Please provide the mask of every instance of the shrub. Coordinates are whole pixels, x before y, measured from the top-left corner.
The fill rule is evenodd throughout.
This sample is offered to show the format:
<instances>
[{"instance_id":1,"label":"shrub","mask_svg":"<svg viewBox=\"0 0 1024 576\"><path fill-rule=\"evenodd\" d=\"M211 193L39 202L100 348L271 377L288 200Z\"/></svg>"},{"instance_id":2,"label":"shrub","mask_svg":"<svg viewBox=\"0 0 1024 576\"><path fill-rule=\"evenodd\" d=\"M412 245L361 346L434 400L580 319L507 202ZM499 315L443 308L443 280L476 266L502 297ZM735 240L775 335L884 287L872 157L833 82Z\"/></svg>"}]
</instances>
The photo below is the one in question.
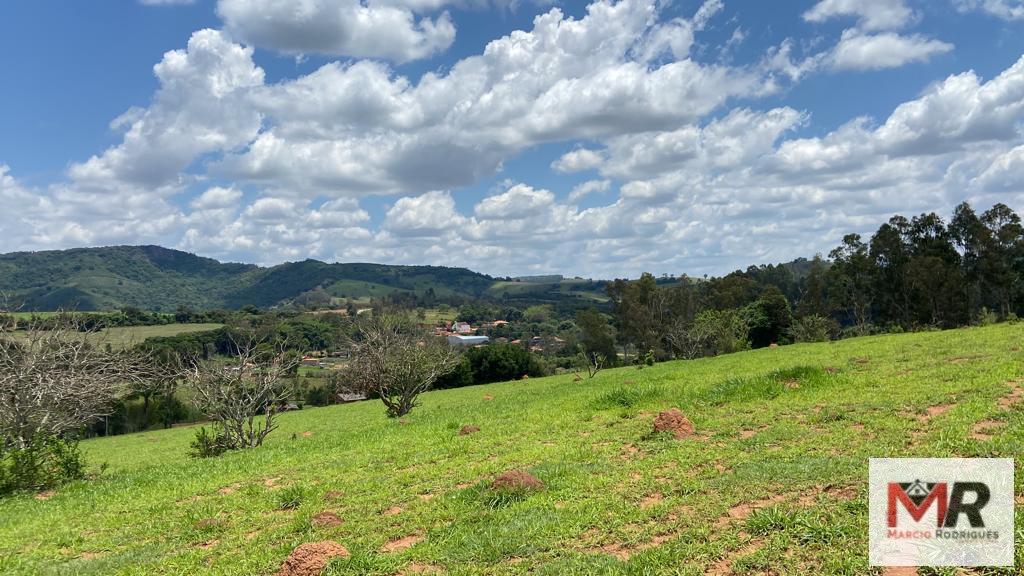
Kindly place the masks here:
<instances>
[{"instance_id":1,"label":"shrub","mask_svg":"<svg viewBox=\"0 0 1024 576\"><path fill-rule=\"evenodd\" d=\"M322 386L315 386L308 389L306 393L306 402L311 405L316 406L327 406L333 403L334 397L335 395L332 387L328 385Z\"/></svg>"},{"instance_id":2,"label":"shrub","mask_svg":"<svg viewBox=\"0 0 1024 576\"><path fill-rule=\"evenodd\" d=\"M550 370L539 356L532 353L523 346L511 344L496 343L468 349L452 371L440 378L433 388L452 388L470 385L516 380L525 375L535 377L548 375Z\"/></svg>"},{"instance_id":3,"label":"shrub","mask_svg":"<svg viewBox=\"0 0 1024 576\"><path fill-rule=\"evenodd\" d=\"M201 427L191 445L191 449L189 455L196 458L207 458L220 456L227 451L235 448L229 437L223 434L209 433L205 427Z\"/></svg>"},{"instance_id":4,"label":"shrub","mask_svg":"<svg viewBox=\"0 0 1024 576\"><path fill-rule=\"evenodd\" d=\"M85 478L84 462L79 449L77 441L53 436L37 436L24 447L19 449L0 450L0 496L19 491L37 491L55 487L69 481Z\"/></svg>"},{"instance_id":5,"label":"shrub","mask_svg":"<svg viewBox=\"0 0 1024 576\"><path fill-rule=\"evenodd\" d=\"M285 510L298 508L306 498L306 491L302 486L296 485L283 488L277 492L276 502L278 509Z\"/></svg>"},{"instance_id":6,"label":"shrub","mask_svg":"<svg viewBox=\"0 0 1024 576\"><path fill-rule=\"evenodd\" d=\"M983 307L979 312L977 324L980 326L986 326L994 324L998 322L998 318L997 314L993 311L989 310L987 307Z\"/></svg>"},{"instance_id":7,"label":"shrub","mask_svg":"<svg viewBox=\"0 0 1024 576\"><path fill-rule=\"evenodd\" d=\"M828 318L818 315L808 315L794 321L788 332L791 339L795 342L821 342L828 341L833 330L833 322Z\"/></svg>"},{"instance_id":8,"label":"shrub","mask_svg":"<svg viewBox=\"0 0 1024 576\"><path fill-rule=\"evenodd\" d=\"M655 386L647 385L640 386L625 386L617 388L598 397L594 402L594 407L598 409L619 408L631 408L639 405L644 402L659 398L663 393L662 389Z\"/></svg>"}]
</instances>

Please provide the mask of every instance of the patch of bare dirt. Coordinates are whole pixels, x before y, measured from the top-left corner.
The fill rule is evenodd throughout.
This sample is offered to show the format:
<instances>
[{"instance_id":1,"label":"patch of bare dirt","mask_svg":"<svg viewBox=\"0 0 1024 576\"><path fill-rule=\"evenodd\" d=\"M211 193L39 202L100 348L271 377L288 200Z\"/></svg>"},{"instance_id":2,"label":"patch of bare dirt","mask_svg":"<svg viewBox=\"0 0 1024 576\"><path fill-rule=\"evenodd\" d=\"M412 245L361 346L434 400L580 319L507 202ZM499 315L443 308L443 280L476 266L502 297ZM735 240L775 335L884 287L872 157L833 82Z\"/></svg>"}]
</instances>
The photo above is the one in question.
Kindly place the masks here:
<instances>
[{"instance_id":1,"label":"patch of bare dirt","mask_svg":"<svg viewBox=\"0 0 1024 576\"><path fill-rule=\"evenodd\" d=\"M730 553L709 567L705 572L705 576L726 576L732 574L732 567L736 560L740 558L751 554L755 552L763 546L763 541L759 540L755 540L750 542L740 549Z\"/></svg>"},{"instance_id":2,"label":"patch of bare dirt","mask_svg":"<svg viewBox=\"0 0 1024 576\"><path fill-rule=\"evenodd\" d=\"M998 433L999 429L1006 425L1005 422L993 420L984 420L978 422L973 425L969 436L973 439L983 441L989 440Z\"/></svg>"},{"instance_id":3,"label":"patch of bare dirt","mask_svg":"<svg viewBox=\"0 0 1024 576\"><path fill-rule=\"evenodd\" d=\"M655 492L644 497L640 502L639 506L643 509L649 508L655 506L663 502L663 497L661 493Z\"/></svg>"},{"instance_id":4,"label":"patch of bare dirt","mask_svg":"<svg viewBox=\"0 0 1024 576\"><path fill-rule=\"evenodd\" d=\"M89 551L80 553L80 558L84 560L92 560L100 557L105 555L105 552L102 551L98 552L87 552Z\"/></svg>"},{"instance_id":5,"label":"patch of bare dirt","mask_svg":"<svg viewBox=\"0 0 1024 576\"><path fill-rule=\"evenodd\" d=\"M340 525L342 522L341 518L333 512L327 511L316 514L312 517L311 522L312 525L318 527L331 527Z\"/></svg>"},{"instance_id":6,"label":"patch of bare dirt","mask_svg":"<svg viewBox=\"0 0 1024 576\"><path fill-rule=\"evenodd\" d=\"M493 396L489 394L483 396L483 400L488 401L489 401L493 400Z\"/></svg>"},{"instance_id":7,"label":"patch of bare dirt","mask_svg":"<svg viewBox=\"0 0 1024 576\"><path fill-rule=\"evenodd\" d=\"M265 479L263 483L265 487L271 488L276 486L278 481L282 478L279 477L271 477L273 478L269 478Z\"/></svg>"},{"instance_id":8,"label":"patch of bare dirt","mask_svg":"<svg viewBox=\"0 0 1024 576\"><path fill-rule=\"evenodd\" d=\"M341 498L345 495L342 491L332 490L325 493L324 497L328 500L336 500Z\"/></svg>"},{"instance_id":9,"label":"patch of bare dirt","mask_svg":"<svg viewBox=\"0 0 1024 576\"><path fill-rule=\"evenodd\" d=\"M223 487L218 490L219 494L227 495L231 494L237 491L242 485L235 483L228 486Z\"/></svg>"},{"instance_id":10,"label":"patch of bare dirt","mask_svg":"<svg viewBox=\"0 0 1024 576\"><path fill-rule=\"evenodd\" d=\"M424 538L418 535L410 535L396 540L390 541L382 546L381 551L387 553L399 551L408 549L422 541Z\"/></svg>"},{"instance_id":11,"label":"patch of bare dirt","mask_svg":"<svg viewBox=\"0 0 1024 576\"><path fill-rule=\"evenodd\" d=\"M200 529L218 527L223 525L224 521L220 519L216 518L207 518L196 521L194 524L195 527Z\"/></svg>"},{"instance_id":12,"label":"patch of bare dirt","mask_svg":"<svg viewBox=\"0 0 1024 576\"><path fill-rule=\"evenodd\" d=\"M468 488L473 484L469 483L460 483L455 486L456 489L464 489Z\"/></svg>"},{"instance_id":13,"label":"patch of bare dirt","mask_svg":"<svg viewBox=\"0 0 1024 576\"><path fill-rule=\"evenodd\" d=\"M332 558L347 557L351 554L346 548L333 541L324 541L303 544L294 549L274 576L319 576Z\"/></svg>"},{"instance_id":14,"label":"patch of bare dirt","mask_svg":"<svg viewBox=\"0 0 1024 576\"><path fill-rule=\"evenodd\" d=\"M301 433L301 436L307 438L313 436L313 433L310 431L305 431Z\"/></svg>"},{"instance_id":15,"label":"patch of bare dirt","mask_svg":"<svg viewBox=\"0 0 1024 576\"><path fill-rule=\"evenodd\" d=\"M694 426L683 414L678 408L674 408L660 413L655 417L653 426L656 433L665 432L670 432L677 439L684 439L694 434Z\"/></svg>"},{"instance_id":16,"label":"patch of bare dirt","mask_svg":"<svg viewBox=\"0 0 1024 576\"><path fill-rule=\"evenodd\" d=\"M1024 389L1018 381L1011 381L1007 383L1011 386L1011 392L999 400L999 407L1004 410L1009 410L1016 404L1020 403L1024 398Z\"/></svg>"},{"instance_id":17,"label":"patch of bare dirt","mask_svg":"<svg viewBox=\"0 0 1024 576\"><path fill-rule=\"evenodd\" d=\"M925 411L925 414L919 415L916 417L921 423L926 423L933 418L944 414L953 408L954 404L944 404L940 405L929 406Z\"/></svg>"},{"instance_id":18,"label":"patch of bare dirt","mask_svg":"<svg viewBox=\"0 0 1024 576\"><path fill-rule=\"evenodd\" d=\"M381 515L390 516L400 514L403 510L402 508L397 506L393 506L381 512Z\"/></svg>"},{"instance_id":19,"label":"patch of bare dirt","mask_svg":"<svg viewBox=\"0 0 1024 576\"><path fill-rule=\"evenodd\" d=\"M219 544L220 540L218 539L214 539L212 540L206 541L196 545L197 548L205 550L209 550Z\"/></svg>"},{"instance_id":20,"label":"patch of bare dirt","mask_svg":"<svg viewBox=\"0 0 1024 576\"><path fill-rule=\"evenodd\" d=\"M733 521L740 521L745 520L756 510L778 504L786 500L786 496L782 494L778 494L757 501L740 503L732 507L727 511L726 515L719 518L715 524L715 528L720 528L728 524Z\"/></svg>"},{"instance_id":21,"label":"patch of bare dirt","mask_svg":"<svg viewBox=\"0 0 1024 576\"><path fill-rule=\"evenodd\" d=\"M740 431L739 438L744 440L751 438L761 432L767 429L767 426L762 426L755 429L745 429Z\"/></svg>"},{"instance_id":22,"label":"patch of bare dirt","mask_svg":"<svg viewBox=\"0 0 1024 576\"><path fill-rule=\"evenodd\" d=\"M511 470L503 473L496 477L491 484L491 488L499 490L540 490L544 488L543 482L525 471L517 470Z\"/></svg>"},{"instance_id":23,"label":"patch of bare dirt","mask_svg":"<svg viewBox=\"0 0 1024 576\"><path fill-rule=\"evenodd\" d=\"M625 460L630 460L634 458L640 451L635 445L631 444L625 444L622 448L621 454L621 458Z\"/></svg>"},{"instance_id":24,"label":"patch of bare dirt","mask_svg":"<svg viewBox=\"0 0 1024 576\"><path fill-rule=\"evenodd\" d=\"M795 378L789 378L785 380L784 379L783 383L786 389L790 389L791 390L800 388L799 381Z\"/></svg>"},{"instance_id":25,"label":"patch of bare dirt","mask_svg":"<svg viewBox=\"0 0 1024 576\"><path fill-rule=\"evenodd\" d=\"M428 501L434 498L435 495L431 493L421 493L423 494L418 494L418 498L422 501Z\"/></svg>"},{"instance_id":26,"label":"patch of bare dirt","mask_svg":"<svg viewBox=\"0 0 1024 576\"><path fill-rule=\"evenodd\" d=\"M459 433L462 436L472 434L480 431L480 427L475 425L465 425L460 428Z\"/></svg>"},{"instance_id":27,"label":"patch of bare dirt","mask_svg":"<svg viewBox=\"0 0 1024 576\"><path fill-rule=\"evenodd\" d=\"M917 576L918 572L916 567L884 567L881 573L882 576Z\"/></svg>"},{"instance_id":28,"label":"patch of bare dirt","mask_svg":"<svg viewBox=\"0 0 1024 576\"><path fill-rule=\"evenodd\" d=\"M35 500L43 501L47 500L55 496L56 492L52 490L45 490L47 491L40 492L34 495Z\"/></svg>"},{"instance_id":29,"label":"patch of bare dirt","mask_svg":"<svg viewBox=\"0 0 1024 576\"><path fill-rule=\"evenodd\" d=\"M631 546L616 542L608 543L592 548L587 551L607 554L613 556L621 561L626 561L632 556L640 552L654 548L669 540L674 536L670 533L653 536L650 541Z\"/></svg>"}]
</instances>

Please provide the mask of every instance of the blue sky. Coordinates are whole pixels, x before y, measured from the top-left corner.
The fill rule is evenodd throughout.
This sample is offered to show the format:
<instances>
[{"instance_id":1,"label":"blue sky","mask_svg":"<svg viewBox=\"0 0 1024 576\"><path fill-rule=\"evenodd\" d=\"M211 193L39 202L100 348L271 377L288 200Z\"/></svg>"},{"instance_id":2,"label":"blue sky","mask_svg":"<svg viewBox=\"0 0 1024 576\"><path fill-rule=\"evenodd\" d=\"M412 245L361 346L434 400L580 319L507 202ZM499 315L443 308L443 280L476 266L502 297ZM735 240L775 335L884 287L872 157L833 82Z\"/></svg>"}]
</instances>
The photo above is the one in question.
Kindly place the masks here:
<instances>
[{"instance_id":1,"label":"blue sky","mask_svg":"<svg viewBox=\"0 0 1024 576\"><path fill-rule=\"evenodd\" d=\"M0 4L0 127L0 200L14 209L0 215L0 252L94 245L156 243L223 259L269 264L304 258L466 266L492 274L561 273L608 277L652 273L721 273L741 266L827 252L846 231L869 233L893 213L948 212L963 199L985 208L999 200L1019 209L1023 188L1024 8L1019 0L827 0L813 2L607 0L591 3L496 0L158 0L91 3L42 0Z\"/></svg>"}]
</instances>

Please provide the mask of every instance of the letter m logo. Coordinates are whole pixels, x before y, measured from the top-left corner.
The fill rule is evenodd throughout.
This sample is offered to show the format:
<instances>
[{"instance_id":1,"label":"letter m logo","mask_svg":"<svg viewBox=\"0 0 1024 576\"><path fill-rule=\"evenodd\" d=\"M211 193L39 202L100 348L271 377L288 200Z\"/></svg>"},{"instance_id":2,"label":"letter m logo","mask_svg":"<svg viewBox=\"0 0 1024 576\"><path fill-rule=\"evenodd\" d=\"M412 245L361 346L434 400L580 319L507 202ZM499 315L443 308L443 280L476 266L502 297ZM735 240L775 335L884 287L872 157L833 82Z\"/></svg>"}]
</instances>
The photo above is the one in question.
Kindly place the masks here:
<instances>
[{"instance_id":1,"label":"letter m logo","mask_svg":"<svg viewBox=\"0 0 1024 576\"><path fill-rule=\"evenodd\" d=\"M938 504L937 526L941 527L946 517L948 501L947 494L947 485L943 483L930 484L926 485L916 480L912 483L900 483L892 482L888 483L888 526L894 529L897 525L897 503L901 504L911 516L915 522L920 522L924 515L933 504Z\"/></svg>"}]
</instances>

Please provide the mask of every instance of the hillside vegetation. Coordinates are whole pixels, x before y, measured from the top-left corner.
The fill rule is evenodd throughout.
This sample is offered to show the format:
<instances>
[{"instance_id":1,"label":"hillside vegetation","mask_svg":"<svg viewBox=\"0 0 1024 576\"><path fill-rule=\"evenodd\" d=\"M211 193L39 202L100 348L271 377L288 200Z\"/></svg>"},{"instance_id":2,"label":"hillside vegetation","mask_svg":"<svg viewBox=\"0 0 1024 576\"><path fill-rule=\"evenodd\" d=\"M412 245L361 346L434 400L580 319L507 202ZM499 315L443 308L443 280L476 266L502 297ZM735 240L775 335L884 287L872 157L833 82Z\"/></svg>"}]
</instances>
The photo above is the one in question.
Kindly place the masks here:
<instances>
[{"instance_id":1,"label":"hillside vegetation","mask_svg":"<svg viewBox=\"0 0 1024 576\"><path fill-rule=\"evenodd\" d=\"M65 308L87 311L119 309L128 306L154 311L173 311L179 307L195 309L236 308L246 305L269 307L298 297L321 286L333 296L356 299L396 292L407 292L421 295L431 291L439 296L452 295L473 298L485 292L494 283L490 277L464 269L429 266L393 266L374 264L331 264L310 260L263 268L254 265L226 263L156 246L119 246L112 247L0 254L0 294L27 311L49 311Z\"/></svg>"},{"instance_id":2,"label":"hillside vegetation","mask_svg":"<svg viewBox=\"0 0 1024 576\"><path fill-rule=\"evenodd\" d=\"M427 393L420 408L401 421L387 420L378 401L286 413L264 447L204 461L184 457L195 430L183 428L86 441L81 444L91 465L110 464L96 479L67 485L56 492L0 500L0 572L7 574L273 574L294 547L307 542L334 540L352 554L331 563L327 574L731 574L867 574L865 489L869 456L1019 456L1024 446L1024 328L1017 323L950 331L877 336L756 350L712 358L602 371L592 381L567 375ZM695 436L679 440L651 433L656 413L676 406L694 423ZM543 490L512 495L495 493L488 485L497 474L514 469L528 471L544 483ZM459 435L459 428L470 423L480 428L475 434ZM1017 501L1024 493L1018 461ZM1018 538L1024 526L1024 516L1018 513Z\"/></svg>"}]
</instances>

